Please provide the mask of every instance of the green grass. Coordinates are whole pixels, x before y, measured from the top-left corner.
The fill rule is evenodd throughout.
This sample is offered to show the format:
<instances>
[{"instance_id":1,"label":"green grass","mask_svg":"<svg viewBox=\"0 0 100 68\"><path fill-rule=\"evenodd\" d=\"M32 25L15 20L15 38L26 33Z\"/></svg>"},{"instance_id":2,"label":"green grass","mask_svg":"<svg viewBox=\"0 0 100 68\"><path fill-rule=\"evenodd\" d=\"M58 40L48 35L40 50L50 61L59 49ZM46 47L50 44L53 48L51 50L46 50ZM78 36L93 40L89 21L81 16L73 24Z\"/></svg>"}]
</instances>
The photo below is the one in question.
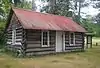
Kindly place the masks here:
<instances>
[{"instance_id":1,"label":"green grass","mask_svg":"<svg viewBox=\"0 0 100 68\"><path fill-rule=\"evenodd\" d=\"M100 37L93 37L93 41L92 39L94 45L95 44L97 43L100 44Z\"/></svg>"},{"instance_id":2,"label":"green grass","mask_svg":"<svg viewBox=\"0 0 100 68\"><path fill-rule=\"evenodd\" d=\"M16 58L10 55L4 53L0 53L0 68L100 68L100 46L93 46L93 48L89 49L84 52L72 53L60 54L54 55L50 55L38 57L28 58Z\"/></svg>"}]
</instances>

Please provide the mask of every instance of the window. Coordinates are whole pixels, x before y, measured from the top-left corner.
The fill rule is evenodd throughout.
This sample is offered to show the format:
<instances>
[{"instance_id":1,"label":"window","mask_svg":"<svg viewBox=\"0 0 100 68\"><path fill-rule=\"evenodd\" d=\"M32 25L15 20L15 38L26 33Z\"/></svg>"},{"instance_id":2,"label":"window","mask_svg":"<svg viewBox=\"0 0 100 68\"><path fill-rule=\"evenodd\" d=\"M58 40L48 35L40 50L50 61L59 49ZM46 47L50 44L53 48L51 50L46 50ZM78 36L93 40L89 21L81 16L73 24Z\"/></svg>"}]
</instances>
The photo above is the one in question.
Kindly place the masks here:
<instances>
[{"instance_id":1,"label":"window","mask_svg":"<svg viewBox=\"0 0 100 68\"><path fill-rule=\"evenodd\" d=\"M42 47L46 47L49 46L49 31L42 31Z\"/></svg>"},{"instance_id":2,"label":"window","mask_svg":"<svg viewBox=\"0 0 100 68\"><path fill-rule=\"evenodd\" d=\"M69 38L70 38L69 42L70 40L70 45L75 45L75 34L74 33L70 33Z\"/></svg>"},{"instance_id":3,"label":"window","mask_svg":"<svg viewBox=\"0 0 100 68\"><path fill-rule=\"evenodd\" d=\"M12 44L14 45L16 42L16 29L13 29L12 32Z\"/></svg>"},{"instance_id":4,"label":"window","mask_svg":"<svg viewBox=\"0 0 100 68\"><path fill-rule=\"evenodd\" d=\"M12 24L12 45L15 45L16 41L16 27L15 23L13 23ZM11 21L13 22L13 20Z\"/></svg>"}]
</instances>

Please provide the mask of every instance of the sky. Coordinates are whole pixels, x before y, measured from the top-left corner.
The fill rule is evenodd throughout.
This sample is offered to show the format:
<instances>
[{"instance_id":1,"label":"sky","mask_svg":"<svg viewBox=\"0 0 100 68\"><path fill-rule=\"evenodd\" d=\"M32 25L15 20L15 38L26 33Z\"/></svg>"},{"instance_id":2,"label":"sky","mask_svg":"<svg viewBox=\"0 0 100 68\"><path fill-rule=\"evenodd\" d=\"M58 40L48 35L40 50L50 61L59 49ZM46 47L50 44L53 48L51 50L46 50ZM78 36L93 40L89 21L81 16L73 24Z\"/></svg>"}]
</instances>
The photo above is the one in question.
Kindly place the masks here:
<instances>
[{"instance_id":1,"label":"sky","mask_svg":"<svg viewBox=\"0 0 100 68\"><path fill-rule=\"evenodd\" d=\"M96 9L91 6L87 7L83 8L82 7L81 12L87 13L85 14L81 14L82 16L89 15L95 16L96 15L99 13L98 9Z\"/></svg>"},{"instance_id":2,"label":"sky","mask_svg":"<svg viewBox=\"0 0 100 68\"><path fill-rule=\"evenodd\" d=\"M82 8L81 11L82 12L86 14L81 14L84 18L86 15L90 15L94 16L98 14L99 13L98 9L93 8L92 6L87 6L89 7ZM42 4L37 0L36 3L37 6ZM33 1L31 0L26 0L29 1ZM89 0L86 1L88 2ZM39 7L38 8L39 10Z\"/></svg>"}]
</instances>

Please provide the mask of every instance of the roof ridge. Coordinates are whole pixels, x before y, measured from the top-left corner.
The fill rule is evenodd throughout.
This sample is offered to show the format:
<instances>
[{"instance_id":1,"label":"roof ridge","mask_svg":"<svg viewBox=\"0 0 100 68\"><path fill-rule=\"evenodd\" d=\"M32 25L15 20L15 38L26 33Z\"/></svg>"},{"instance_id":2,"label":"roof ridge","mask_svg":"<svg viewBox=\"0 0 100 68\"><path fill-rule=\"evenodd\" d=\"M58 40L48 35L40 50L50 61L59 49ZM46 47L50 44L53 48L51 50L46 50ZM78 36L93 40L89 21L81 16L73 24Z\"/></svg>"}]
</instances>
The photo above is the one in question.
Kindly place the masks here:
<instances>
[{"instance_id":1,"label":"roof ridge","mask_svg":"<svg viewBox=\"0 0 100 68\"><path fill-rule=\"evenodd\" d=\"M29 9L20 8L16 7L11 8L13 9L17 9L26 11L31 12L39 13L47 15L56 16L64 17L69 18L69 17L58 15L51 14L49 13L45 13L39 12Z\"/></svg>"}]
</instances>

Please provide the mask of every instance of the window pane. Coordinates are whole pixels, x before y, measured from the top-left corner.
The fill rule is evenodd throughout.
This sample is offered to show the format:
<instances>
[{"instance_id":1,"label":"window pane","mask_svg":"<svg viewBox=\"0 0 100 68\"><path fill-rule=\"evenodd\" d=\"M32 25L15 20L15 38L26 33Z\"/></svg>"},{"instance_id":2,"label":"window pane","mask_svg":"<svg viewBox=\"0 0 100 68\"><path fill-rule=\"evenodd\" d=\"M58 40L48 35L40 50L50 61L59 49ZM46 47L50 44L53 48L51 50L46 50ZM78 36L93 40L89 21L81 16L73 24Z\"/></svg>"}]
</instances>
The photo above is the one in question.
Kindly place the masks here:
<instances>
[{"instance_id":1,"label":"window pane","mask_svg":"<svg viewBox=\"0 0 100 68\"><path fill-rule=\"evenodd\" d=\"M71 34L71 44L73 44L74 40L74 36L72 32Z\"/></svg>"},{"instance_id":2,"label":"window pane","mask_svg":"<svg viewBox=\"0 0 100 68\"><path fill-rule=\"evenodd\" d=\"M55 36L56 32L54 31L50 31L49 34L49 44L52 45L50 46L55 45L55 38L56 34Z\"/></svg>"},{"instance_id":3,"label":"window pane","mask_svg":"<svg viewBox=\"0 0 100 68\"><path fill-rule=\"evenodd\" d=\"M47 40L48 42L48 39L47 32L43 32L43 45L48 45Z\"/></svg>"},{"instance_id":4,"label":"window pane","mask_svg":"<svg viewBox=\"0 0 100 68\"><path fill-rule=\"evenodd\" d=\"M66 32L65 35L65 44L67 45L71 43L69 43L70 39L69 36L69 32Z\"/></svg>"},{"instance_id":5,"label":"window pane","mask_svg":"<svg viewBox=\"0 0 100 68\"><path fill-rule=\"evenodd\" d=\"M13 30L12 33L12 44L15 44L16 42L16 30Z\"/></svg>"}]
</instances>

